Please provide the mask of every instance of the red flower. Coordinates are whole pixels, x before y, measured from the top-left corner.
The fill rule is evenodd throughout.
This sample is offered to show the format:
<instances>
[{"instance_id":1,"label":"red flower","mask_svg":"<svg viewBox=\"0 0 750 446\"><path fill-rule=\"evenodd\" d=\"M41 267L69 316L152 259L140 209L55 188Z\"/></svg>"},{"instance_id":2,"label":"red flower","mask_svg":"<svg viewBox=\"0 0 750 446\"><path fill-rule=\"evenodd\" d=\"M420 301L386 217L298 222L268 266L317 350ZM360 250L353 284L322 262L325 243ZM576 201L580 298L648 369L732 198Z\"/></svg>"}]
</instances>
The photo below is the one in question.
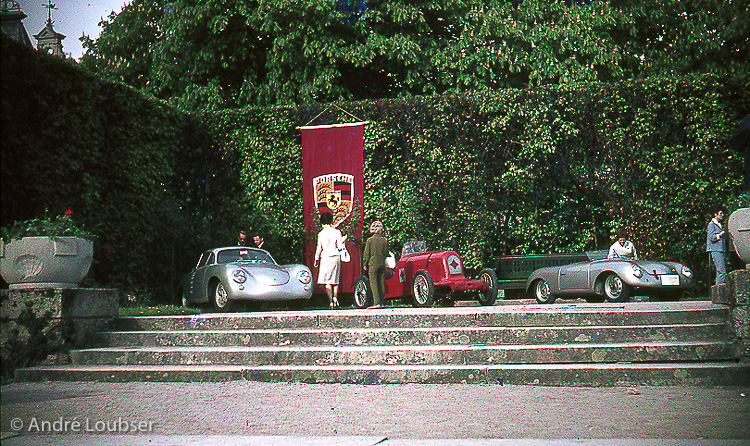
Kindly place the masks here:
<instances>
[{"instance_id":1,"label":"red flower","mask_svg":"<svg viewBox=\"0 0 750 446\"><path fill-rule=\"evenodd\" d=\"M64 214L69 216L73 215L73 214L72 210L68 209Z\"/></svg>"}]
</instances>

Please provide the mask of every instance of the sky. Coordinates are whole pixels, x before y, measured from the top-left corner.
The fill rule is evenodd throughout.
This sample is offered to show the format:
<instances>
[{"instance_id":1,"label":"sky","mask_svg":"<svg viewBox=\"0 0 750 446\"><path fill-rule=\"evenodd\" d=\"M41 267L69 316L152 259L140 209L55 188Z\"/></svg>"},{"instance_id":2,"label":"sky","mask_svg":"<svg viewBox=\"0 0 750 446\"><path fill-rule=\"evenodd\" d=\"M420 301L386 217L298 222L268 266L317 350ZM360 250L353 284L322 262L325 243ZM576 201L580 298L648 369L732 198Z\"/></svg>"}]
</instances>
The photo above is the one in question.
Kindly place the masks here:
<instances>
[{"instance_id":1,"label":"sky","mask_svg":"<svg viewBox=\"0 0 750 446\"><path fill-rule=\"evenodd\" d=\"M94 39L99 36L101 29L98 25L102 18L106 18L113 11L119 13L124 5L129 4L131 0L52 0L51 3L57 8L52 10L53 29L67 37L63 41L63 51L67 54L77 60L82 56L84 50L79 39L83 33ZM47 4L47 0L14 0L20 5L21 10L28 16L22 21L32 43L36 48L36 40L33 36L38 33L45 27L48 15L48 9L43 6Z\"/></svg>"}]
</instances>

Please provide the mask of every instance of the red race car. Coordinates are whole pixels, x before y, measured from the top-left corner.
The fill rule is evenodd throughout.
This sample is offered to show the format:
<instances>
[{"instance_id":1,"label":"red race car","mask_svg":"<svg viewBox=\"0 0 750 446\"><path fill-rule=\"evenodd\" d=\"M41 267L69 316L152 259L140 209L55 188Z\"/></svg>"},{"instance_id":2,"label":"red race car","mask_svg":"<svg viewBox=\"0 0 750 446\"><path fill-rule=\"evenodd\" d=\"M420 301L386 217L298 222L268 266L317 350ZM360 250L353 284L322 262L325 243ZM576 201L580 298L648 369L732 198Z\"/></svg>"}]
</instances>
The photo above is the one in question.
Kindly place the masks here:
<instances>
[{"instance_id":1,"label":"red race car","mask_svg":"<svg viewBox=\"0 0 750 446\"><path fill-rule=\"evenodd\" d=\"M488 306L494 304L498 293L498 281L495 271L491 269L482 269L477 279L473 280L465 278L461 258L455 251L438 251L428 252L425 241L405 243L401 256L392 272L392 278L386 273L385 292L385 299L410 298L414 307L430 307L435 301L436 297L453 299L464 292L473 292L481 305ZM354 284L353 305L357 308L366 308L372 304L372 294L368 276L360 276Z\"/></svg>"}]
</instances>

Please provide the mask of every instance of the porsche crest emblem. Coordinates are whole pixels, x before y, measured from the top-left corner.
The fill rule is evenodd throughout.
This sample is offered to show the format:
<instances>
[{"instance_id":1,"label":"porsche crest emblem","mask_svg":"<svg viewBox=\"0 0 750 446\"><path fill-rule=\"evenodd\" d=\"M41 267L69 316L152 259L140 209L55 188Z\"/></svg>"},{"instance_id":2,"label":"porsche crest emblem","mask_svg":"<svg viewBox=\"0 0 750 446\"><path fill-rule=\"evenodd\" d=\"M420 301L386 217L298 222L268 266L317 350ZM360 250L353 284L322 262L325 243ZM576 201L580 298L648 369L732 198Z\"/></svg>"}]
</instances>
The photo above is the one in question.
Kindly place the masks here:
<instances>
[{"instance_id":1,"label":"porsche crest emblem","mask_svg":"<svg viewBox=\"0 0 750 446\"><path fill-rule=\"evenodd\" d=\"M354 176L349 174L337 173L324 175L313 178L313 193L316 201L316 205L318 212L323 213L328 212L333 213L333 226L336 227L348 217L351 213L353 204L354 188Z\"/></svg>"}]
</instances>

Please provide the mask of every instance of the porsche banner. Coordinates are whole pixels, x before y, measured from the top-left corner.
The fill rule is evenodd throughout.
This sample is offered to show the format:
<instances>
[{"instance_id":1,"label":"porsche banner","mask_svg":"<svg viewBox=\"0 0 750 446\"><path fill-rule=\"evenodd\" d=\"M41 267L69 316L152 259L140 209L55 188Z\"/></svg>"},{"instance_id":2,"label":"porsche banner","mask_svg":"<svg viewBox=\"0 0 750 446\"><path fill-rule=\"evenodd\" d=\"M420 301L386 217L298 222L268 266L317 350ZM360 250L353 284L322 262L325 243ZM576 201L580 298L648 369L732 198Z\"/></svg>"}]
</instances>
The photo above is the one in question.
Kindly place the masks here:
<instances>
[{"instance_id":1,"label":"porsche banner","mask_svg":"<svg viewBox=\"0 0 750 446\"><path fill-rule=\"evenodd\" d=\"M363 148L364 122L357 123L301 127L303 172L303 199L304 221L306 236L306 262L313 272L316 281L318 270L313 268L317 237L320 227L318 219L321 213L333 213L333 225L341 230L345 228L350 229L349 239L362 239L363 197L364 180L363 175ZM342 264L339 292L352 292L355 281L361 273L361 257L359 247L351 240L347 240L347 249L351 256L351 262ZM323 287L316 287L316 292L323 293Z\"/></svg>"}]
</instances>

